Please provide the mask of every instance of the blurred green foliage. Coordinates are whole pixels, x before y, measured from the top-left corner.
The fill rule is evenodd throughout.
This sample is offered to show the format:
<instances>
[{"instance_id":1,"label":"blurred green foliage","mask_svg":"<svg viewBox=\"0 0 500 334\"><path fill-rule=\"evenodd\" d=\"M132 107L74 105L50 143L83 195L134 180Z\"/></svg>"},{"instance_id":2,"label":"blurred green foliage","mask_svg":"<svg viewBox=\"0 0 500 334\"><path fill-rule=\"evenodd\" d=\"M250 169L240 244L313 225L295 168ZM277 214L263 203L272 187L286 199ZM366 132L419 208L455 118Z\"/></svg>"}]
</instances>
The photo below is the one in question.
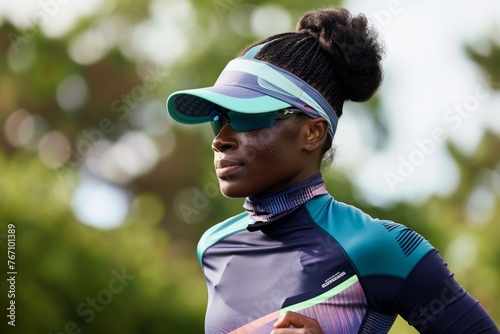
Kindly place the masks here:
<instances>
[{"instance_id":1,"label":"blurred green foliage","mask_svg":"<svg viewBox=\"0 0 500 334\"><path fill-rule=\"evenodd\" d=\"M250 13L259 6L270 4L265 0L244 1L238 0L192 1L191 11L184 9L185 1L136 2L121 0L82 19L61 37L46 37L42 27L28 30L6 21L0 27L0 121L4 132L0 137L0 254L6 254L7 223L16 226L16 299L17 315L15 332L2 319L0 332L31 333L202 333L206 299L205 284L194 252L198 238L211 225L241 211L242 200L228 200L220 195L213 171L209 129L178 127L169 120L164 109L164 100L173 90L211 85L226 62L258 37L250 31ZM458 279L485 307L496 321L500 321L500 276L500 246L496 240L500 232L498 203L500 191L500 136L487 132L473 155L465 155L450 143L447 148L460 170L460 182L454 193L445 197L433 196L423 203L396 203L388 207L372 207L347 176L335 169L325 173L328 187L337 199L357 206L374 216L404 223L425 236L441 253L455 272ZM79 222L72 210L72 195L80 183L90 175L115 183L130 194L131 202L126 221L118 228L107 230L90 227ZM182 30L187 43L185 55L158 65L150 58L134 49L133 38L145 42L135 29L155 16L161 6L170 6L170 18ZM94 154L107 145L112 145L131 132L147 133L160 155L151 168L130 178L119 177L124 171L115 168L106 174L91 158L104 162L105 154L96 158ZM72 52L76 42L83 35L118 19L125 23L105 41L110 47L97 59L83 64ZM69 146L62 149L63 155L71 154L70 162L53 167L40 152L41 140L47 132L57 132L65 137ZM86 98L70 110L63 110L57 96L63 80L76 76L86 83ZM7 136L12 127L4 122L19 108L36 117L31 137L20 143ZM493 194L494 208L488 216L476 220L467 213L473 195L477 190ZM468 48L471 58L495 79L500 68L499 47L491 40L491 52L488 56ZM289 12L291 26L304 11L338 3L276 0L272 3ZM380 133L381 145L387 138L387 130L379 119L381 104L378 95L370 104L374 111L373 126ZM162 77L142 97L125 101L124 95L140 94L150 69ZM174 54L178 45L167 36L155 42L160 47L167 47ZM415 332L399 318L391 333ZM1 279L0 309L6 310L6 280ZM60 159L61 152L55 148L48 158ZM2 260L1 275L7 272L6 263ZM193 16L190 21L181 16L186 12ZM103 36L91 35L93 43ZM85 151L82 143L92 144Z\"/></svg>"},{"instance_id":2,"label":"blurred green foliage","mask_svg":"<svg viewBox=\"0 0 500 334\"><path fill-rule=\"evenodd\" d=\"M37 157L19 151L8 158L2 153L0 157L1 193L0 220L16 227L16 263L18 275L16 281L16 299L17 313L15 333L59 333L76 326L75 333L80 329L82 333L169 333L175 331L191 333L202 332L205 295L204 280L200 277L198 264L175 247L168 235L159 226L162 210L159 203L153 196L143 193L135 199L129 219L119 228L105 231L82 225L75 220L68 203L76 175L69 175L63 180L58 180L54 172L41 164ZM2 239L2 254L6 254L6 239ZM6 308L6 294L2 293L2 309ZM2 273L7 272L6 261L2 261ZM8 291L4 280L2 280L2 291ZM3 232L8 232L2 222ZM7 324L2 320L2 329Z\"/></svg>"}]
</instances>

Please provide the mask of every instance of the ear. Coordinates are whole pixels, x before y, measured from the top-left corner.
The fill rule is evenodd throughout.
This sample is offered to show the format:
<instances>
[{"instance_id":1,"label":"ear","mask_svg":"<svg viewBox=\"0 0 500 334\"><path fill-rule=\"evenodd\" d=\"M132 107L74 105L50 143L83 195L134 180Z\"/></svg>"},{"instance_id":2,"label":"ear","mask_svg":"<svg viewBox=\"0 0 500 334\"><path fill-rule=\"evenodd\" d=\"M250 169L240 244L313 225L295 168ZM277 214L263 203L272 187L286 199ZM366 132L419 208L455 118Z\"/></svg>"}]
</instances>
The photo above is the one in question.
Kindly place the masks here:
<instances>
[{"instance_id":1,"label":"ear","mask_svg":"<svg viewBox=\"0 0 500 334\"><path fill-rule=\"evenodd\" d=\"M319 117L320 118L311 119L303 123L305 136L304 137L304 150L309 151L313 151L322 146L325 141L327 137L328 129L328 123L326 119Z\"/></svg>"}]
</instances>

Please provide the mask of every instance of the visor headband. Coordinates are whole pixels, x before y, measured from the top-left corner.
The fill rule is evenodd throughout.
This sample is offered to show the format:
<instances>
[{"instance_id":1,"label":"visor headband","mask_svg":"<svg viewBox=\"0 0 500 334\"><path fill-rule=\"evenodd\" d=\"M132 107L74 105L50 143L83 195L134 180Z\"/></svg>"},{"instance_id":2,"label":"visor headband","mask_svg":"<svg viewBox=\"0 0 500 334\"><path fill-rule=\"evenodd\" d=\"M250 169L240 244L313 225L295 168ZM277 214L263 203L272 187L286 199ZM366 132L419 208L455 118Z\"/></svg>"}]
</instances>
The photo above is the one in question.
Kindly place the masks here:
<instances>
[{"instance_id":1,"label":"visor headband","mask_svg":"<svg viewBox=\"0 0 500 334\"><path fill-rule=\"evenodd\" d=\"M236 86L252 90L272 97L287 103L302 111L313 118L322 117L328 121L328 132L333 139L336 130L338 120L334 111L330 105L319 92L301 79L293 74L269 63L254 59L250 59L239 57L229 62L213 86Z\"/></svg>"}]
</instances>

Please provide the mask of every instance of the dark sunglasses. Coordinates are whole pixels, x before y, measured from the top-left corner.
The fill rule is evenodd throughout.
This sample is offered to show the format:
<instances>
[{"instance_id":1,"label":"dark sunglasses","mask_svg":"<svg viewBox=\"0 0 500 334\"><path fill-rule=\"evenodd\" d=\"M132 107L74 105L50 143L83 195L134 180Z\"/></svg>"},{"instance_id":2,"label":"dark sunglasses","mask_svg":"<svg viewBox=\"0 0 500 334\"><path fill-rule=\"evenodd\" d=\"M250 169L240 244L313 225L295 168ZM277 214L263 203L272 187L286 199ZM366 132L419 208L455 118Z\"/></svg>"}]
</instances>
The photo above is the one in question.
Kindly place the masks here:
<instances>
[{"instance_id":1,"label":"dark sunglasses","mask_svg":"<svg viewBox=\"0 0 500 334\"><path fill-rule=\"evenodd\" d=\"M266 128L270 128L274 126L276 121L280 120L284 120L301 113L301 110L289 108L291 109L284 109L277 111L255 114L248 114L232 111L213 110L210 114L211 127L216 137L220 133L223 127L226 123L230 123L232 129L237 132L242 132Z\"/></svg>"}]
</instances>

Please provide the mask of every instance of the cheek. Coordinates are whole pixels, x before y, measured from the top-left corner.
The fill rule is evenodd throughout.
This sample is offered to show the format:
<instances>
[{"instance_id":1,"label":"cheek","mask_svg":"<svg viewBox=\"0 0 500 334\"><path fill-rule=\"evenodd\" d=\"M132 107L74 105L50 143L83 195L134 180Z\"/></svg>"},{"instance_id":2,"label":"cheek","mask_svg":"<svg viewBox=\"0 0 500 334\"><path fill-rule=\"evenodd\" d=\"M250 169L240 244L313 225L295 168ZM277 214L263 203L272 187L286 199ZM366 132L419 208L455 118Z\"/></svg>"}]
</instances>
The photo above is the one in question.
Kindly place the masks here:
<instances>
[{"instance_id":1,"label":"cheek","mask_svg":"<svg viewBox=\"0 0 500 334\"><path fill-rule=\"evenodd\" d=\"M286 156L287 148L291 145L290 138L284 138L281 132L275 131L271 128L269 129L264 129L257 131L245 132L240 141L240 145L245 149L247 157L251 159L263 160L267 160L275 158L282 158L285 154Z\"/></svg>"}]
</instances>

